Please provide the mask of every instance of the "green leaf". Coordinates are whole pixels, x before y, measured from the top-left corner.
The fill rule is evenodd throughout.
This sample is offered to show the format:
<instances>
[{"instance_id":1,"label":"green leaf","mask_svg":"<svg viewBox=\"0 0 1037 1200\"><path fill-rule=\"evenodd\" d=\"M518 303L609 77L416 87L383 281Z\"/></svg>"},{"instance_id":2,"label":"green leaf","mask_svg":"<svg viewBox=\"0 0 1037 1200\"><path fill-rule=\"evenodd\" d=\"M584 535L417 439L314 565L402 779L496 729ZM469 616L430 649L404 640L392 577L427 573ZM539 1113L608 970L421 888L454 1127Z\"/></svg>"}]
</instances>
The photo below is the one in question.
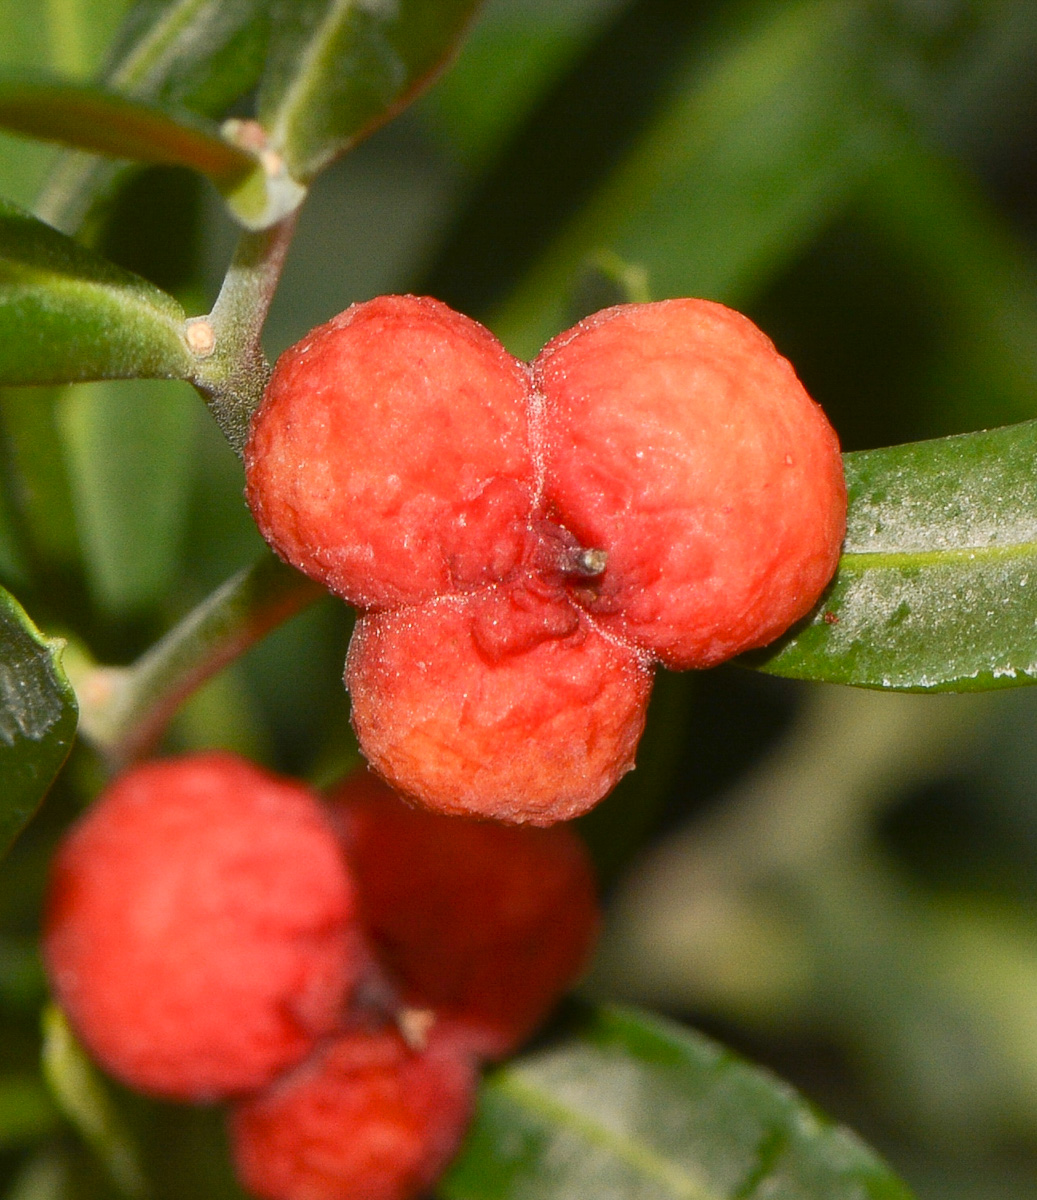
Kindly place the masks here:
<instances>
[{"instance_id":1,"label":"green leaf","mask_svg":"<svg viewBox=\"0 0 1037 1200\"><path fill-rule=\"evenodd\" d=\"M257 84L265 61L269 0L139 0L130 11L116 41L103 77L109 86L125 94L183 106L198 113L215 117Z\"/></svg>"},{"instance_id":2,"label":"green leaf","mask_svg":"<svg viewBox=\"0 0 1037 1200\"><path fill-rule=\"evenodd\" d=\"M848 533L836 578L810 621L772 648L742 660L773 674L886 689L972 691L1037 682L1037 478L1032 467L1037 456L1037 421L1006 428L844 455L849 496Z\"/></svg>"},{"instance_id":3,"label":"green leaf","mask_svg":"<svg viewBox=\"0 0 1037 1200\"><path fill-rule=\"evenodd\" d=\"M0 433L3 445L4 485L10 498L18 529L24 532L27 556L34 567L66 573L80 562L80 549L71 491L62 455L54 451L61 443L59 420L65 388L26 387L22 388L0 388Z\"/></svg>"},{"instance_id":4,"label":"green leaf","mask_svg":"<svg viewBox=\"0 0 1037 1200\"><path fill-rule=\"evenodd\" d=\"M567 1200L571 1197L636 1197L640 1200L745 1200L762 1195L779 1200L909 1200L910 1192L875 1155L851 1133L818 1115L786 1085L741 1061L711 1041L680 1026L628 1010L605 1007L584 1017L573 1034L557 1045L525 1056L491 1075L483 1091L477 1121L463 1154L439 1189L448 1200Z\"/></svg>"},{"instance_id":5,"label":"green leaf","mask_svg":"<svg viewBox=\"0 0 1037 1200\"><path fill-rule=\"evenodd\" d=\"M122 616L142 610L168 594L180 563L180 546L195 464L192 451L200 409L193 391L175 382L139 380L90 384L68 390L59 416L90 590L103 612Z\"/></svg>"},{"instance_id":6,"label":"green leaf","mask_svg":"<svg viewBox=\"0 0 1037 1200\"><path fill-rule=\"evenodd\" d=\"M0 64L43 67L77 79L86 79L96 70L128 6L127 0L50 0L40 5L25 4L23 0L0 0L0 27L4 32L3 44L0 48Z\"/></svg>"},{"instance_id":7,"label":"green leaf","mask_svg":"<svg viewBox=\"0 0 1037 1200\"><path fill-rule=\"evenodd\" d=\"M69 1168L64 1155L53 1145L48 1145L37 1154L30 1158L14 1177L8 1189L4 1194L4 1200L64 1200L74 1194L71 1185L73 1172Z\"/></svg>"},{"instance_id":8,"label":"green leaf","mask_svg":"<svg viewBox=\"0 0 1037 1200\"><path fill-rule=\"evenodd\" d=\"M47 1093L37 1077L22 1075L0 1076L0 1151L32 1141L53 1131L57 1123L57 1113Z\"/></svg>"},{"instance_id":9,"label":"green leaf","mask_svg":"<svg viewBox=\"0 0 1037 1200\"><path fill-rule=\"evenodd\" d=\"M0 856L6 851L35 811L69 752L77 724L77 702L59 661L63 643L43 636L10 594L0 588Z\"/></svg>"},{"instance_id":10,"label":"green leaf","mask_svg":"<svg viewBox=\"0 0 1037 1200\"><path fill-rule=\"evenodd\" d=\"M61 1110L76 1128L104 1164L111 1178L123 1195L135 1200L145 1195L147 1190L137 1148L127 1130L108 1086L76 1040L62 1012L53 1004L44 1011L42 1065L47 1083Z\"/></svg>"},{"instance_id":11,"label":"green leaf","mask_svg":"<svg viewBox=\"0 0 1037 1200\"><path fill-rule=\"evenodd\" d=\"M85 79L95 70L102 52L106 49L126 6L125 0L51 0L43 5L28 4L23 0L0 0L0 30L4 31L0 50L0 66L4 69L50 69L72 78ZM0 161L3 165L2 193L25 207L31 206L55 158L55 148L0 134Z\"/></svg>"},{"instance_id":12,"label":"green leaf","mask_svg":"<svg viewBox=\"0 0 1037 1200\"><path fill-rule=\"evenodd\" d=\"M269 60L258 98L258 120L268 132L272 148L284 157L292 177L305 183L336 157L402 108L453 52L479 0L282 0L274 6Z\"/></svg>"},{"instance_id":13,"label":"green leaf","mask_svg":"<svg viewBox=\"0 0 1037 1200\"><path fill-rule=\"evenodd\" d=\"M6 202L0 200L0 384L37 384L135 376L189 378L194 361L184 338L184 311L170 295L111 263Z\"/></svg>"},{"instance_id":14,"label":"green leaf","mask_svg":"<svg viewBox=\"0 0 1037 1200\"><path fill-rule=\"evenodd\" d=\"M189 167L209 177L223 191L239 187L250 173L260 169L255 157L224 140L216 124L186 113L173 115L154 105L129 99L104 89L54 80L9 76L0 78L0 125L14 132L45 140L56 141L100 154L146 162Z\"/></svg>"},{"instance_id":15,"label":"green leaf","mask_svg":"<svg viewBox=\"0 0 1037 1200\"><path fill-rule=\"evenodd\" d=\"M207 176L228 201L234 215L248 228L260 229L283 218L300 204L306 193L272 163L269 171L261 157L236 144L214 123L183 110L176 113L99 88L48 80L9 77L0 79L0 124L13 131L99 154L141 162L187 167ZM233 134L241 123L230 122L227 128Z\"/></svg>"}]
</instances>

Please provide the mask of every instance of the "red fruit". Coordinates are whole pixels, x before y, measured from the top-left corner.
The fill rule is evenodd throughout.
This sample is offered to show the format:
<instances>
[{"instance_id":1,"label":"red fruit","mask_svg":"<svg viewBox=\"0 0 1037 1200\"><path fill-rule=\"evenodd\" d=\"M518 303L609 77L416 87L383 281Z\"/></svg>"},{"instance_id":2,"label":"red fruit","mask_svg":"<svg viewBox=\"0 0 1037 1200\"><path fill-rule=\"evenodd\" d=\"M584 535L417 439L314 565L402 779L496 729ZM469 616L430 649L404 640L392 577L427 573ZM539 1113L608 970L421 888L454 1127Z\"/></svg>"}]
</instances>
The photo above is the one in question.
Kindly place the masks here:
<instances>
[{"instance_id":1,"label":"red fruit","mask_svg":"<svg viewBox=\"0 0 1037 1200\"><path fill-rule=\"evenodd\" d=\"M56 997L83 1043L107 1070L133 1087L172 1099L208 1100L259 1087L308 1053L316 1039L335 1028L357 969L353 893L336 836L320 804L306 789L221 752L146 763L123 774L73 828L54 861L45 918L44 955Z\"/></svg>"},{"instance_id":2,"label":"red fruit","mask_svg":"<svg viewBox=\"0 0 1037 1200\"><path fill-rule=\"evenodd\" d=\"M846 497L837 437L771 342L744 317L706 300L675 300L607 309L552 341L529 369L510 357L486 330L431 299L384 297L349 309L282 355L253 423L246 456L249 501L264 534L281 555L371 614L363 619L346 668L358 738L372 765L392 784L431 808L546 824L585 812L630 768L643 723L652 660L681 668L709 666L773 639L810 610L835 569L844 529Z\"/></svg>"},{"instance_id":3,"label":"red fruit","mask_svg":"<svg viewBox=\"0 0 1037 1200\"><path fill-rule=\"evenodd\" d=\"M431 814L410 808L369 772L352 774L333 794L334 809L340 820L348 858L356 880L360 917L377 956L409 1005L430 1008L451 1021L482 1057L502 1057L514 1051L535 1029L585 967L598 930L599 919L594 876L583 843L569 827L523 828Z\"/></svg>"},{"instance_id":4,"label":"red fruit","mask_svg":"<svg viewBox=\"0 0 1037 1200\"><path fill-rule=\"evenodd\" d=\"M326 1045L298 1069L266 1091L235 1106L230 1125L232 1148L239 1175L246 1189L266 1200L408 1200L423 1194L435 1182L458 1149L470 1119L477 1084L473 1057L458 1047L449 1029L436 1025L424 1050L410 1049L395 1030L349 1032Z\"/></svg>"}]
</instances>

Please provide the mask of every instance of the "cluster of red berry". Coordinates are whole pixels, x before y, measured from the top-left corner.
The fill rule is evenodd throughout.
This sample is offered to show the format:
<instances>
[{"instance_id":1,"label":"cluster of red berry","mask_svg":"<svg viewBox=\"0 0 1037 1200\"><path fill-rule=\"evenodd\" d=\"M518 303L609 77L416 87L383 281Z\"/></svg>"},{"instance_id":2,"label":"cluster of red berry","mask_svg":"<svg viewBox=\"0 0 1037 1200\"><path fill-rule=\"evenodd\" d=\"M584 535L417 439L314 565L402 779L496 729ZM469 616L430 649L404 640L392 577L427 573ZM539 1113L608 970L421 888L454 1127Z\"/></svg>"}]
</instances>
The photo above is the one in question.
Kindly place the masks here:
<instances>
[{"instance_id":1,"label":"cluster of red berry","mask_svg":"<svg viewBox=\"0 0 1037 1200\"><path fill-rule=\"evenodd\" d=\"M433 815L411 809L365 772L345 780L325 803L298 782L280 778L226 753L210 753L138 765L117 779L71 831L55 860L46 914L44 953L56 997L88 1051L112 1074L140 1091L184 1101L231 1100L230 1133L235 1160L246 1188L270 1200L406 1200L428 1189L455 1153L470 1119L479 1063L508 1055L532 1032L586 963L599 922L593 878L582 844L569 828L518 828Z\"/></svg>"}]
</instances>

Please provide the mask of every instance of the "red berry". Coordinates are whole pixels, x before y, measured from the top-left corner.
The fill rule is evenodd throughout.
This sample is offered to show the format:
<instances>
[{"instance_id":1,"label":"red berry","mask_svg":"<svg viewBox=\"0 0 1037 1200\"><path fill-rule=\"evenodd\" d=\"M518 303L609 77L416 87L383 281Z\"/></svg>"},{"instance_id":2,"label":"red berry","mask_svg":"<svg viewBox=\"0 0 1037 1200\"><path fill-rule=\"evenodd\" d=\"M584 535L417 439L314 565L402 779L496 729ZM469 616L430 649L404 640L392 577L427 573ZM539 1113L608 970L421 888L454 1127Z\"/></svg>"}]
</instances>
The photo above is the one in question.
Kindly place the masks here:
<instances>
[{"instance_id":1,"label":"red berry","mask_svg":"<svg viewBox=\"0 0 1037 1200\"><path fill-rule=\"evenodd\" d=\"M474 1059L456 1044L448 1027L436 1025L422 1051L409 1048L395 1030L370 1031L362 1029L345 1034L328 1043L298 1069L266 1091L235 1106L230 1127L235 1162L244 1187L265 1200L409 1200L423 1194L435 1182L458 1149L470 1119L476 1086Z\"/></svg>"},{"instance_id":2,"label":"red berry","mask_svg":"<svg viewBox=\"0 0 1037 1200\"><path fill-rule=\"evenodd\" d=\"M440 816L409 808L369 772L354 773L332 795L357 887L360 918L380 961L409 1005L430 1008L451 1021L482 1057L501 1057L510 1053L530 1035L587 964L599 925L595 883L588 857L580 838L567 826L539 829Z\"/></svg>"},{"instance_id":3,"label":"red berry","mask_svg":"<svg viewBox=\"0 0 1037 1200\"><path fill-rule=\"evenodd\" d=\"M177 1099L207 1100L259 1087L307 1054L317 1038L335 1029L357 969L358 946L353 924L354 898L336 835L318 801L304 788L221 752L147 763L127 771L102 795L68 835L54 862L45 919L44 955L56 997L88 1050L114 1075L140 1090Z\"/></svg>"},{"instance_id":4,"label":"red berry","mask_svg":"<svg viewBox=\"0 0 1037 1200\"><path fill-rule=\"evenodd\" d=\"M709 666L773 639L810 610L834 571L844 530L846 498L837 436L768 339L745 318L707 300L676 300L607 309L553 340L529 368L516 361L481 327L428 298L384 297L349 309L282 355L253 424L246 456L249 501L264 535L284 557L369 613L361 622L346 671L360 744L374 767L396 787L434 809L546 824L585 812L630 768L644 718L652 660L680 668Z\"/></svg>"}]
</instances>

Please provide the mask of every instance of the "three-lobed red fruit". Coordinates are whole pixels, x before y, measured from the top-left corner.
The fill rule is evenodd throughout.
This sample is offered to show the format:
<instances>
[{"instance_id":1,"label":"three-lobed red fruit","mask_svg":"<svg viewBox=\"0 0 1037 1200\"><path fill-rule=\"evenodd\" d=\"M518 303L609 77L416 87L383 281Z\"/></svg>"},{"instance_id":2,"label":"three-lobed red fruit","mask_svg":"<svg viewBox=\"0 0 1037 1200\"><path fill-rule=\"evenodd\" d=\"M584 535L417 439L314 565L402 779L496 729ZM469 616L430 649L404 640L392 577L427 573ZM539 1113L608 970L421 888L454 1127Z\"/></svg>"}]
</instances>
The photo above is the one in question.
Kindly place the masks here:
<instances>
[{"instance_id":1,"label":"three-lobed red fruit","mask_svg":"<svg viewBox=\"0 0 1037 1200\"><path fill-rule=\"evenodd\" d=\"M52 868L42 948L55 995L86 1047L111 1073L140 1090L177 1099L208 1100L259 1088L303 1058L319 1038L335 1030L358 970L353 890L335 833L316 797L301 785L274 776L226 753L211 753L144 764L124 773L79 821L60 848Z\"/></svg>"},{"instance_id":2,"label":"three-lobed red fruit","mask_svg":"<svg viewBox=\"0 0 1037 1200\"><path fill-rule=\"evenodd\" d=\"M458 1148L470 1117L479 1062L511 1052L538 1024L585 964L599 923L592 874L583 845L570 829L514 828L416 812L365 771L345 780L325 807L305 788L220 752L147 763L125 772L74 826L56 856L47 907L44 952L57 998L89 1050L114 1075L140 1090L179 1100L234 1099L230 1137L242 1179L258 1196L274 1200L409 1200L429 1187Z\"/></svg>"},{"instance_id":3,"label":"three-lobed red fruit","mask_svg":"<svg viewBox=\"0 0 1037 1200\"><path fill-rule=\"evenodd\" d=\"M675 668L706 667L771 640L809 611L835 569L845 521L845 488L836 434L768 339L744 317L710 301L677 300L607 309L550 342L530 367L517 361L484 328L431 299L392 295L351 307L282 355L253 423L246 452L247 496L261 530L282 556L364 611L346 661L354 724L366 757L392 785L434 810L545 824L575 816L599 800L632 765L656 660Z\"/></svg>"}]
</instances>

